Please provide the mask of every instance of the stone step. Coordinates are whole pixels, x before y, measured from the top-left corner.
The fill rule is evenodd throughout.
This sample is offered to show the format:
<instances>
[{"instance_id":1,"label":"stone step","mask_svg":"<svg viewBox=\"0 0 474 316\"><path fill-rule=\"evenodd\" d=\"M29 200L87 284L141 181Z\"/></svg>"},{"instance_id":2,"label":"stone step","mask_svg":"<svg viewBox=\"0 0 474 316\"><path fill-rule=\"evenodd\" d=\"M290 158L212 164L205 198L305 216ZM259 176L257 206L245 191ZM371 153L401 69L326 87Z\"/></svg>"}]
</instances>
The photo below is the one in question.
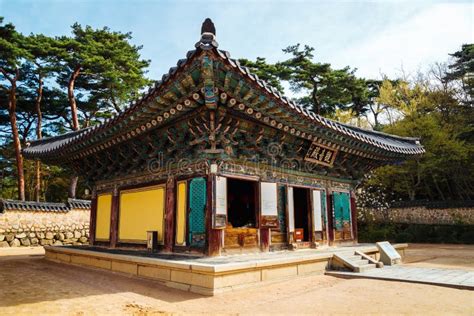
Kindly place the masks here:
<instances>
[{"instance_id":1,"label":"stone step","mask_svg":"<svg viewBox=\"0 0 474 316\"><path fill-rule=\"evenodd\" d=\"M364 259L360 258L358 259L353 259L349 260L351 263L357 266L359 266L369 264L369 260Z\"/></svg>"},{"instance_id":2,"label":"stone step","mask_svg":"<svg viewBox=\"0 0 474 316\"><path fill-rule=\"evenodd\" d=\"M354 272L358 272L360 273L368 271L376 268L375 264L365 264L361 265L357 267L356 268Z\"/></svg>"}]
</instances>

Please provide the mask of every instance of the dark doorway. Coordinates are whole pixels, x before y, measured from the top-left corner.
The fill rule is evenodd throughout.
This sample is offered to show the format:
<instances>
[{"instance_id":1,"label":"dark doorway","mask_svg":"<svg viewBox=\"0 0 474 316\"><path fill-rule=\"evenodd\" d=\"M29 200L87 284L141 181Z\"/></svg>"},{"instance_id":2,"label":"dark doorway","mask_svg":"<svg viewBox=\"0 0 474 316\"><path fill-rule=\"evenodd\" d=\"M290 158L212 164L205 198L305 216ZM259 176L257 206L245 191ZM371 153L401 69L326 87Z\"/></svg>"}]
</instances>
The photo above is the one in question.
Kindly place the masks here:
<instances>
[{"instance_id":1,"label":"dark doorway","mask_svg":"<svg viewBox=\"0 0 474 316\"><path fill-rule=\"evenodd\" d=\"M304 229L304 233L303 240L305 242L309 241L310 231L310 216L309 218L310 210L310 205L309 196L310 190L305 188L297 188L293 188L294 208L294 215L295 229Z\"/></svg>"},{"instance_id":2,"label":"dark doorway","mask_svg":"<svg viewBox=\"0 0 474 316\"><path fill-rule=\"evenodd\" d=\"M228 223L231 224L233 228L246 227L256 227L256 197L257 189L256 191L257 182L237 179L228 178L227 183L228 215Z\"/></svg>"}]
</instances>

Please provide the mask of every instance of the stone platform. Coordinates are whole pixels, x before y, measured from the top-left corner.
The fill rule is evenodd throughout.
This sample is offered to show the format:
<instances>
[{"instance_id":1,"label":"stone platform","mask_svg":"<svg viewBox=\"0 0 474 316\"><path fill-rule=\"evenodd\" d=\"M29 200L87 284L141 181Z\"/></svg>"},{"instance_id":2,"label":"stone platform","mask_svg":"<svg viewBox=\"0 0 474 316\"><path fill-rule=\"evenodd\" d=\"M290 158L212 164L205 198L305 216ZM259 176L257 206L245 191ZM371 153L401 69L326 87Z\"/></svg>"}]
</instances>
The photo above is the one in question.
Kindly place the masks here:
<instances>
[{"instance_id":1,"label":"stone platform","mask_svg":"<svg viewBox=\"0 0 474 316\"><path fill-rule=\"evenodd\" d=\"M170 287L205 295L213 295L227 291L292 278L301 277L313 274L323 274L327 269L334 254L340 252L345 252L358 250L374 257L378 256L378 249L373 245L355 245L353 246L329 247L322 249L308 249L302 250L244 254L215 257L195 257L183 255L164 254L148 255L142 253L130 251L108 250L104 249L100 250L88 247L45 247L46 258L52 261L96 268L122 273L138 277L156 280ZM406 244L393 245L403 257Z\"/></svg>"},{"instance_id":2,"label":"stone platform","mask_svg":"<svg viewBox=\"0 0 474 316\"><path fill-rule=\"evenodd\" d=\"M374 269L366 272L358 273L339 271L330 271L326 272L326 275L347 278L364 278L391 281L405 282L427 284L448 287L463 289L474 290L474 272L456 269L425 268L417 267L411 267L400 265L395 266L387 266L382 269Z\"/></svg>"}]
</instances>

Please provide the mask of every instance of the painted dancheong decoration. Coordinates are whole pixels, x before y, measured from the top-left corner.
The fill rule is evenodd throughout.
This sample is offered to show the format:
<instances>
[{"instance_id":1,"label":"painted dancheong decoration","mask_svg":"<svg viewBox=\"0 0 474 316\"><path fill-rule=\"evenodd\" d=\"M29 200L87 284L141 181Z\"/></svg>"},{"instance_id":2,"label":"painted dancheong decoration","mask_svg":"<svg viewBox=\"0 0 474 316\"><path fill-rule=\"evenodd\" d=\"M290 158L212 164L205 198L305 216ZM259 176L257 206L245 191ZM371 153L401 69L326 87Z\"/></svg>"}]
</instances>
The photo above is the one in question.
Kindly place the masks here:
<instances>
[{"instance_id":1,"label":"painted dancheong decoration","mask_svg":"<svg viewBox=\"0 0 474 316\"><path fill-rule=\"evenodd\" d=\"M321 245L357 241L357 229L354 190L362 176L378 166L399 162L410 157L423 154L424 150L417 139L400 137L362 129L330 120L302 108L242 66L225 51L218 48L215 25L207 18L202 27L201 36L195 47L134 103L118 115L98 125L55 137L31 142L23 151L25 157L72 168L85 179L93 191L90 232L91 245L114 248L118 247L147 248L147 231L156 232L157 251L199 252L209 255L247 251L313 247Z\"/></svg>"}]
</instances>

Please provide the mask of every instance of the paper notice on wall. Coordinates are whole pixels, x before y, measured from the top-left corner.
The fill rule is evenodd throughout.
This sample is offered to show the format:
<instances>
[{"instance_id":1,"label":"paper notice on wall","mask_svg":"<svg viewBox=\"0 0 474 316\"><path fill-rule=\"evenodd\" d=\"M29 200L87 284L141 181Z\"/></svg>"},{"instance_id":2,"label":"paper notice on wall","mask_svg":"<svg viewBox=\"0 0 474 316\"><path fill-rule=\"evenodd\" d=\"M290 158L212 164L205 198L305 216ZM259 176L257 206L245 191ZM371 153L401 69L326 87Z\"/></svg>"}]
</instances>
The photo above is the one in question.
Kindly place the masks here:
<instances>
[{"instance_id":1,"label":"paper notice on wall","mask_svg":"<svg viewBox=\"0 0 474 316\"><path fill-rule=\"evenodd\" d=\"M278 216L277 201L277 184L275 183L261 182L261 216Z\"/></svg>"},{"instance_id":2,"label":"paper notice on wall","mask_svg":"<svg viewBox=\"0 0 474 316\"><path fill-rule=\"evenodd\" d=\"M321 231L323 230L322 223L322 210L321 195L321 191L317 190L313 190L313 210L314 226L314 230L317 231Z\"/></svg>"},{"instance_id":3,"label":"paper notice on wall","mask_svg":"<svg viewBox=\"0 0 474 316\"><path fill-rule=\"evenodd\" d=\"M227 178L218 176L216 179L216 214L222 215L226 215L227 213Z\"/></svg>"},{"instance_id":4,"label":"paper notice on wall","mask_svg":"<svg viewBox=\"0 0 474 316\"><path fill-rule=\"evenodd\" d=\"M295 228L294 223L294 204L293 189L292 187L288 187L287 192L288 202L287 200L288 206L288 220L289 232L294 232Z\"/></svg>"}]
</instances>

